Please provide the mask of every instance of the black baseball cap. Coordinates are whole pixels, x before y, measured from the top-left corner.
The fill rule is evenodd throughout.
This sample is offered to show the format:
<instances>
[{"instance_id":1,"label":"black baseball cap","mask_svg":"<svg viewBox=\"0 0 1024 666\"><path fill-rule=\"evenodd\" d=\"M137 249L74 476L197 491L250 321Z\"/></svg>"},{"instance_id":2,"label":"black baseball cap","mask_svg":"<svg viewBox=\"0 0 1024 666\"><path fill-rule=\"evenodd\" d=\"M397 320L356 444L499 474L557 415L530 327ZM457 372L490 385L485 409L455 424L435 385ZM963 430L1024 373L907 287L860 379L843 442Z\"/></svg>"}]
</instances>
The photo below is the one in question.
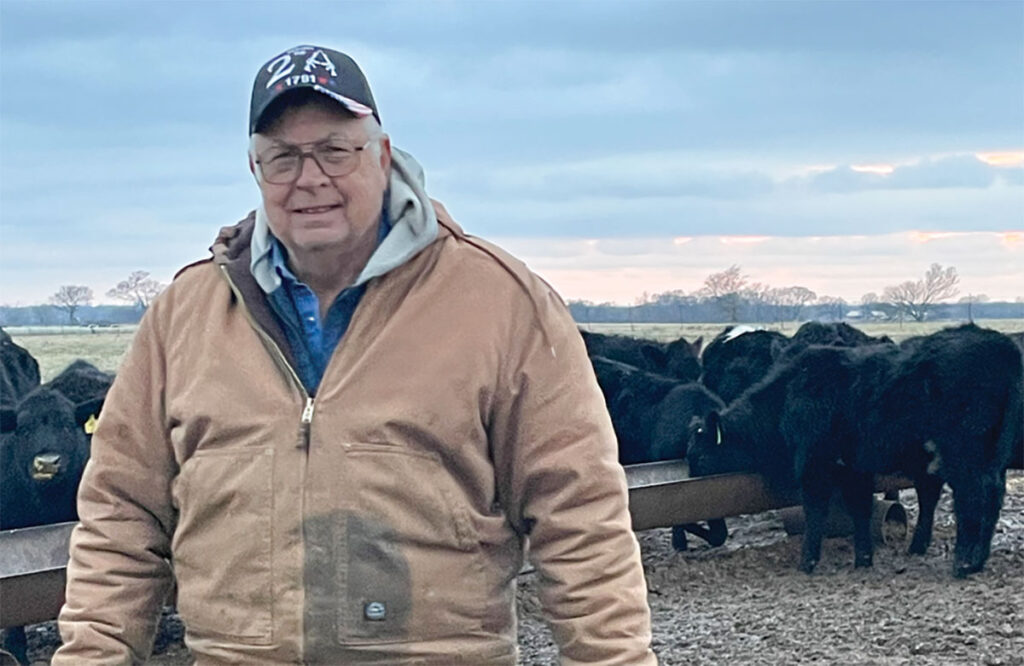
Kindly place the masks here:
<instances>
[{"instance_id":1,"label":"black baseball cap","mask_svg":"<svg viewBox=\"0 0 1024 666\"><path fill-rule=\"evenodd\" d=\"M287 50L268 61L258 72L253 86L249 122L249 134L253 134L262 115L273 101L285 93L304 88L313 89L335 100L355 116L364 117L372 114L380 123L379 114L368 83L363 73L353 59L347 55L331 49L308 45L302 45Z\"/></svg>"}]
</instances>

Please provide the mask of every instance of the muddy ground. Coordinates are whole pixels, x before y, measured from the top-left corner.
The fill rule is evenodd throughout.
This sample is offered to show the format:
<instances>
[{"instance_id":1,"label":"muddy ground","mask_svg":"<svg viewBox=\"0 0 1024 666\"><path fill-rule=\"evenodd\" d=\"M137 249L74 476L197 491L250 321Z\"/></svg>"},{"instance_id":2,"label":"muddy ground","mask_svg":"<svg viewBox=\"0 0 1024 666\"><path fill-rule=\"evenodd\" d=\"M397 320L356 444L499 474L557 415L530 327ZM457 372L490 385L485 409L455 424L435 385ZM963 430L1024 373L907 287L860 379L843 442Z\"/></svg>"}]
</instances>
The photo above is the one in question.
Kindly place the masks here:
<instances>
[{"instance_id":1,"label":"muddy ground","mask_svg":"<svg viewBox=\"0 0 1024 666\"><path fill-rule=\"evenodd\" d=\"M653 618L654 647L663 665L754 664L963 665L1024 666L1024 472L1009 473L1007 494L986 570L961 581L950 576L955 530L950 491L945 491L936 515L935 537L927 556L907 556L904 543L879 546L871 570L853 570L852 544L845 537L826 540L818 570L811 577L796 570L802 537L786 535L779 511L729 520L730 537L725 545L714 549L693 537L687 553L672 550L670 529L658 529L639 533ZM535 576L522 575L519 595L521 664L532 666L557 665L556 649L538 611ZM179 620L170 614L164 618L151 665L178 666L190 663ZM29 628L30 657L38 664L46 664L58 641L52 622ZM914 492L902 492L911 527L917 516Z\"/></svg>"}]
</instances>

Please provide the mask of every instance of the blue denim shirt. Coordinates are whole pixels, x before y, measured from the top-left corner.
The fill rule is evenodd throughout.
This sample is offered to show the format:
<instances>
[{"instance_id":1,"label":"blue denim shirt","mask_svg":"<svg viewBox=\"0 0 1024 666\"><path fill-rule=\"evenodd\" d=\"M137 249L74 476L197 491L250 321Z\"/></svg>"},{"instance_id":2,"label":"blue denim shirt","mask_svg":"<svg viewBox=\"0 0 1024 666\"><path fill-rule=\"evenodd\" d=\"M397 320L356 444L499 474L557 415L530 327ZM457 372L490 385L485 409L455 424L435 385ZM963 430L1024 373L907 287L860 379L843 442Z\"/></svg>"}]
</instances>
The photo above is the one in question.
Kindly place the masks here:
<instances>
[{"instance_id":1,"label":"blue denim shirt","mask_svg":"<svg viewBox=\"0 0 1024 666\"><path fill-rule=\"evenodd\" d=\"M299 378L310 395L315 395L329 360L348 327L355 310L365 290L365 283L344 289L330 307L324 320L320 320L318 298L314 292L297 278L287 265L285 249L278 239L272 238L271 258L273 267L282 279L282 285L268 295L269 302L283 328L293 353ZM385 212L381 218L377 242L379 246L392 227Z\"/></svg>"}]
</instances>

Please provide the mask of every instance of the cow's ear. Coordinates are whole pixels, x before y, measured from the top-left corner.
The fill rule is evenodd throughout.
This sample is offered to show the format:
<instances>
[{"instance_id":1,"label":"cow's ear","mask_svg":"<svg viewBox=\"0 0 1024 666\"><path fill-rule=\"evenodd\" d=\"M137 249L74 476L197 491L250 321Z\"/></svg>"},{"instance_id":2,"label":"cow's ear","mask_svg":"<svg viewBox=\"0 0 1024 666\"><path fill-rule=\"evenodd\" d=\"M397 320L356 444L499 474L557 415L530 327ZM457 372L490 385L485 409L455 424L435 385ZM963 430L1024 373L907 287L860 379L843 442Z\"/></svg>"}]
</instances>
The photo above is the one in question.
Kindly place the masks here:
<instances>
[{"instance_id":1,"label":"cow's ear","mask_svg":"<svg viewBox=\"0 0 1024 666\"><path fill-rule=\"evenodd\" d=\"M694 356L699 358L703 347L703 336L700 336L690 344Z\"/></svg>"},{"instance_id":2,"label":"cow's ear","mask_svg":"<svg viewBox=\"0 0 1024 666\"><path fill-rule=\"evenodd\" d=\"M715 439L716 445L721 445L721 422L720 417L717 411L710 411L705 420L705 428L706 432L711 432L715 433Z\"/></svg>"},{"instance_id":3,"label":"cow's ear","mask_svg":"<svg viewBox=\"0 0 1024 666\"><path fill-rule=\"evenodd\" d=\"M5 433L11 432L15 430L17 426L17 413L16 409L8 407L0 408L0 432Z\"/></svg>"},{"instance_id":4,"label":"cow's ear","mask_svg":"<svg viewBox=\"0 0 1024 666\"><path fill-rule=\"evenodd\" d=\"M663 368L668 364L668 359L665 350L654 345L644 344L640 350L642 355L651 366L659 368Z\"/></svg>"},{"instance_id":5,"label":"cow's ear","mask_svg":"<svg viewBox=\"0 0 1024 666\"><path fill-rule=\"evenodd\" d=\"M79 403L75 407L75 420L77 425L83 426L89 421L90 417L94 417L98 416L102 408L105 399L105 395L100 397L92 398Z\"/></svg>"}]
</instances>

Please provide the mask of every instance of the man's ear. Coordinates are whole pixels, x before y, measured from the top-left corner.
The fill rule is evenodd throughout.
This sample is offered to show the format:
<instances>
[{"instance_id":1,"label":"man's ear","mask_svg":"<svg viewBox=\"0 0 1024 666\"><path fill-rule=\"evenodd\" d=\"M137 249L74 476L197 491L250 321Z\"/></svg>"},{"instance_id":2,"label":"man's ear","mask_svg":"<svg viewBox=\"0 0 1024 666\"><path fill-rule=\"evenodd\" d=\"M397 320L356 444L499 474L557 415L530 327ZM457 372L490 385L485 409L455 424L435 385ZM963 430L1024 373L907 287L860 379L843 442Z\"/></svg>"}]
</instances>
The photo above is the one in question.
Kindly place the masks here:
<instances>
[{"instance_id":1,"label":"man's ear","mask_svg":"<svg viewBox=\"0 0 1024 666\"><path fill-rule=\"evenodd\" d=\"M253 176L255 181L259 184L259 179L256 173L255 161L254 160L251 152L247 153L249 167L250 171Z\"/></svg>"},{"instance_id":2,"label":"man's ear","mask_svg":"<svg viewBox=\"0 0 1024 666\"><path fill-rule=\"evenodd\" d=\"M390 178L391 160L391 149L390 138L387 134L383 134L381 138L380 165L386 176Z\"/></svg>"}]
</instances>

